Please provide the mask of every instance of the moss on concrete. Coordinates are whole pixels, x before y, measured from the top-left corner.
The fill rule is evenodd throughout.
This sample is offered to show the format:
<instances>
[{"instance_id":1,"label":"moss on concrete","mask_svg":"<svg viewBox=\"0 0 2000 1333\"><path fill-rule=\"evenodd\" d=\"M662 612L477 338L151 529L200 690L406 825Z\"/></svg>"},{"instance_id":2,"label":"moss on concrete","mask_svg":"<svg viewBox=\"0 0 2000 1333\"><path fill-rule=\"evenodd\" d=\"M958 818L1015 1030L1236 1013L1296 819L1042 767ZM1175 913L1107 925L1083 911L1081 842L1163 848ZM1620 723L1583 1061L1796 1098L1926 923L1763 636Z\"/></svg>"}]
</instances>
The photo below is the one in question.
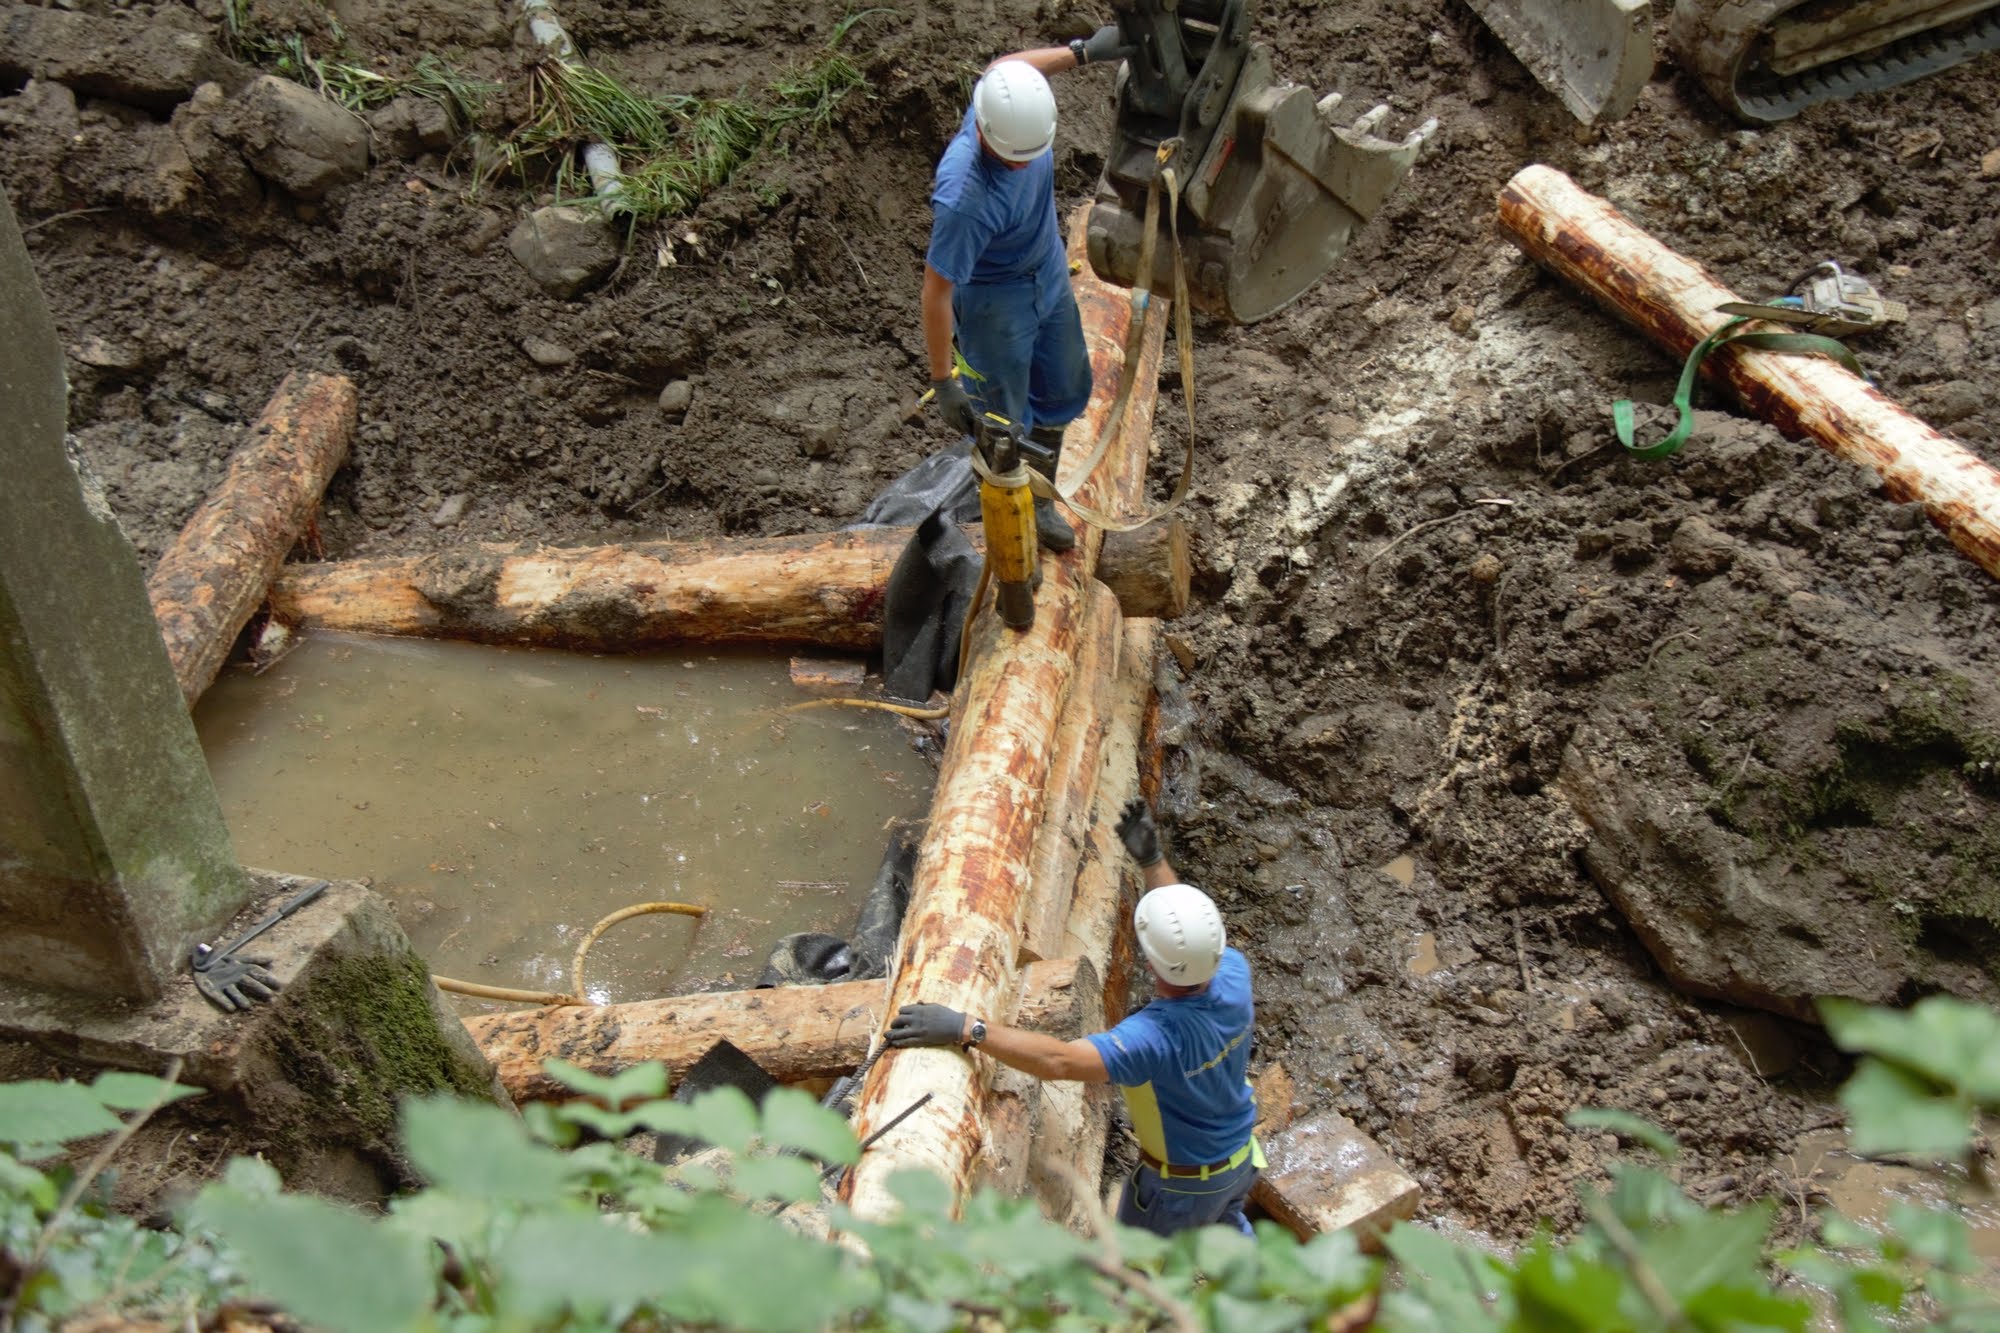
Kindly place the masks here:
<instances>
[{"instance_id":1,"label":"moss on concrete","mask_svg":"<svg viewBox=\"0 0 2000 1333\"><path fill-rule=\"evenodd\" d=\"M329 1110L338 1107L368 1135L393 1142L401 1099L441 1091L481 1100L490 1097L491 1073L448 1041L431 1002L425 966L412 952L398 955L348 955L330 959L310 977L309 991L281 1045L279 1058L290 1083Z\"/></svg>"}]
</instances>

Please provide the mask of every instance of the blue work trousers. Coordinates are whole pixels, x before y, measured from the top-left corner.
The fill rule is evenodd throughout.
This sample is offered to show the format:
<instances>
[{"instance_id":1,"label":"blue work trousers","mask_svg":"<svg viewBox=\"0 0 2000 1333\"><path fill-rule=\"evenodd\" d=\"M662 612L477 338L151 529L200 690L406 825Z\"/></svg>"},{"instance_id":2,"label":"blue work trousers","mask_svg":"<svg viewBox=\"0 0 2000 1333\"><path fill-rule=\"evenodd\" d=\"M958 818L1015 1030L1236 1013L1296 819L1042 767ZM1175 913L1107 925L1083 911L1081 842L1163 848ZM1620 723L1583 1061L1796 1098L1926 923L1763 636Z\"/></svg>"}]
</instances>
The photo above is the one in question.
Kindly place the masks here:
<instances>
[{"instance_id":1,"label":"blue work trousers","mask_svg":"<svg viewBox=\"0 0 2000 1333\"><path fill-rule=\"evenodd\" d=\"M977 410L995 413L1026 428L1065 425L1081 414L1091 395L1092 373L1073 293L1065 272L1059 281L1031 279L1013 283L957 285L953 293L955 329L960 354L979 377L964 384Z\"/></svg>"},{"instance_id":2,"label":"blue work trousers","mask_svg":"<svg viewBox=\"0 0 2000 1333\"><path fill-rule=\"evenodd\" d=\"M1232 1226L1246 1235L1254 1234L1243 1209L1260 1170L1248 1159L1232 1169L1210 1175L1206 1180L1189 1176L1162 1177L1154 1168L1141 1162L1126 1183L1117 1212L1118 1222L1168 1238L1177 1232L1213 1224Z\"/></svg>"}]
</instances>

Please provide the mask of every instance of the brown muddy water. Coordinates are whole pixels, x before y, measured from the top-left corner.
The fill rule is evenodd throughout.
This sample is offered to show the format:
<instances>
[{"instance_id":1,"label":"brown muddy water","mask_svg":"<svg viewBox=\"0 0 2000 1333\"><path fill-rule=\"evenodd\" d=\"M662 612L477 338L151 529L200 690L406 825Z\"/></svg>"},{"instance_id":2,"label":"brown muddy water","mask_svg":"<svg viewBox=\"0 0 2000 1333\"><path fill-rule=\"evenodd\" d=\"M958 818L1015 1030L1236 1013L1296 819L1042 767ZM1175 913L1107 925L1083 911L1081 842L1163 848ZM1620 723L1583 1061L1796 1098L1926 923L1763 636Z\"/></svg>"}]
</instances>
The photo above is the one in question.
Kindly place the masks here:
<instances>
[{"instance_id":1,"label":"brown muddy water","mask_svg":"<svg viewBox=\"0 0 2000 1333\"><path fill-rule=\"evenodd\" d=\"M225 674L204 697L194 718L242 861L294 873L366 880L388 900L435 972L500 987L568 991L576 944L606 914L637 901L674 900L708 907L704 919L648 914L615 925L589 950L586 995L603 1004L754 982L772 943L793 930L847 934L882 857L889 819L924 815L935 776L894 718L847 707L786 712L805 698L790 682L785 657L707 653L604 657L426 641L317 635L261 676Z\"/></svg>"}]
</instances>

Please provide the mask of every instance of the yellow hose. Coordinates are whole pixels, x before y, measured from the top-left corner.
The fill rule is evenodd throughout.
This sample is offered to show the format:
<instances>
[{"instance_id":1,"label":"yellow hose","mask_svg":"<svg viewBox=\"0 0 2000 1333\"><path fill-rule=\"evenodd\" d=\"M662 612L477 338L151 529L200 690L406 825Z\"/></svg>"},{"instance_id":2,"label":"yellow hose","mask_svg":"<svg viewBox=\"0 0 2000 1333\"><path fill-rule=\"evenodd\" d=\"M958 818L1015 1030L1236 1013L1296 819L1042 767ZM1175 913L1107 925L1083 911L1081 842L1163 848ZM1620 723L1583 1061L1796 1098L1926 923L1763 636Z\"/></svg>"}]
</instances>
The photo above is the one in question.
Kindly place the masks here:
<instances>
[{"instance_id":1,"label":"yellow hose","mask_svg":"<svg viewBox=\"0 0 2000 1333\"><path fill-rule=\"evenodd\" d=\"M794 712L817 708L842 706L879 710L920 720L938 720L949 716L949 708L922 708L885 701L859 698L842 697L808 701L788 706L785 711Z\"/></svg>"},{"instance_id":2,"label":"yellow hose","mask_svg":"<svg viewBox=\"0 0 2000 1333\"><path fill-rule=\"evenodd\" d=\"M631 905L613 912L597 922L576 950L573 961L572 976L574 993L580 997L587 994L584 978L584 964L587 953L600 936L613 925L635 916L661 913L691 916L699 918L706 914L708 907L674 902L645 902Z\"/></svg>"},{"instance_id":3,"label":"yellow hose","mask_svg":"<svg viewBox=\"0 0 2000 1333\"><path fill-rule=\"evenodd\" d=\"M488 986L433 974L432 981L441 990L474 998L539 1006L588 1006L589 1001L564 993L521 990Z\"/></svg>"}]
</instances>

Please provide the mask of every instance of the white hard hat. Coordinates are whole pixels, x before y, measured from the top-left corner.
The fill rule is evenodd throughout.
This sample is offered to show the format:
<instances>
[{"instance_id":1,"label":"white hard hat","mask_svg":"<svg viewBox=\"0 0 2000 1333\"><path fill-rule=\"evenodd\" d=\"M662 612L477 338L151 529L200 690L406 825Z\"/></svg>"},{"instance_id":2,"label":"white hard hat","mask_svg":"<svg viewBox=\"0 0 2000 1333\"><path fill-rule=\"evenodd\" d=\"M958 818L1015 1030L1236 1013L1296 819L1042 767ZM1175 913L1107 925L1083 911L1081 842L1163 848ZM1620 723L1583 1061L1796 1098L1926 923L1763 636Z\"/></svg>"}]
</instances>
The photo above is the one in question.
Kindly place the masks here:
<instances>
[{"instance_id":1,"label":"white hard hat","mask_svg":"<svg viewBox=\"0 0 2000 1333\"><path fill-rule=\"evenodd\" d=\"M1135 926L1141 950L1160 979L1177 986L1199 986L1208 982L1216 973L1226 941L1222 919L1213 901L1202 891L1189 885L1177 883L1157 887L1142 897L1135 911Z\"/></svg>"},{"instance_id":2,"label":"white hard hat","mask_svg":"<svg viewBox=\"0 0 2000 1333\"><path fill-rule=\"evenodd\" d=\"M1031 161L1052 146L1057 119L1057 106L1045 76L1025 61L1009 59L992 66L977 83L973 96L975 123L986 144L1004 160L1019 163Z\"/></svg>"}]
</instances>

